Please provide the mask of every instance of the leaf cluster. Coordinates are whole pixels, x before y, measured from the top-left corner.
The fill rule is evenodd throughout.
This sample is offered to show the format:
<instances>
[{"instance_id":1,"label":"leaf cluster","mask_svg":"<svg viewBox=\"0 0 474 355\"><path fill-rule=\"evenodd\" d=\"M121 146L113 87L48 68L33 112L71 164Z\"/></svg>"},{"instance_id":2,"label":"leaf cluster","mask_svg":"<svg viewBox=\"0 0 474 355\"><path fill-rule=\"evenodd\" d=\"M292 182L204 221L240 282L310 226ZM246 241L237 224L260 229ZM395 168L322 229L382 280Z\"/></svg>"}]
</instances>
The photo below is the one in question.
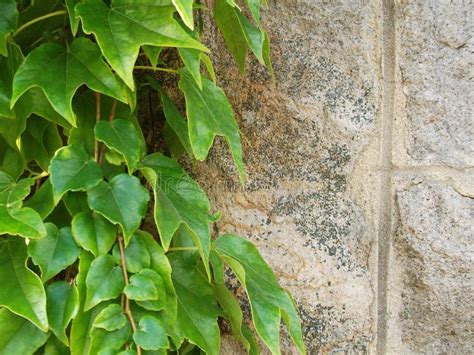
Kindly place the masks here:
<instances>
[{"instance_id":1,"label":"leaf cluster","mask_svg":"<svg viewBox=\"0 0 474 355\"><path fill-rule=\"evenodd\" d=\"M274 355L280 353L280 323L282 319L299 352L305 353L296 307L291 297L278 283L274 274L252 243L243 238L229 234L211 238L210 226L216 219L204 190L179 166L178 159L183 153L197 162L206 159L216 136L224 136L243 184L245 177L240 135L232 108L224 92L217 84L208 48L201 42L203 14L210 10L239 69L243 72L249 51L271 72L269 41L260 21L261 0L216 0L212 10L198 0L35 0L28 1L0 0L0 283L0 354L115 354L220 353L220 321L227 321L236 337L250 354L259 354L262 341ZM159 98L166 122L163 132L169 145L166 152L149 152L137 117L139 97L145 89L154 91ZM185 114L179 110L156 76L140 75L145 70L175 77L185 101ZM248 299L252 323L245 322L239 301L230 290L224 275L234 273ZM180 59L179 67L169 67L162 57L163 50L175 51ZM145 226L144 219L148 213L153 215L154 227Z\"/></svg>"}]
</instances>

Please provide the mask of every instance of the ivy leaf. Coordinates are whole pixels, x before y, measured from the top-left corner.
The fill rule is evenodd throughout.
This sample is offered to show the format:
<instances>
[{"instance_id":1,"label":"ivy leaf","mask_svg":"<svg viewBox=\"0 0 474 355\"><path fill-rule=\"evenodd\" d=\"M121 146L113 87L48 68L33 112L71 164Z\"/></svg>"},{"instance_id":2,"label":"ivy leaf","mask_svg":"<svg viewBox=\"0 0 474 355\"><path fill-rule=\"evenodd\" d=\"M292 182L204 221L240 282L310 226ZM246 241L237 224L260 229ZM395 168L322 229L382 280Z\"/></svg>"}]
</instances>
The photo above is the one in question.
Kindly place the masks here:
<instances>
[{"instance_id":1,"label":"ivy leaf","mask_svg":"<svg viewBox=\"0 0 474 355\"><path fill-rule=\"evenodd\" d=\"M140 6L128 0L113 0L110 7L101 1L85 0L75 7L82 20L84 31L89 34L93 32L105 57L112 67L131 89L134 90L133 67L137 58L140 46L147 45L166 47L178 47L193 48L208 51L202 44L188 36L184 29L173 19L174 7L164 2L157 2L153 0L144 0L140 2Z\"/></svg>"},{"instance_id":2,"label":"ivy leaf","mask_svg":"<svg viewBox=\"0 0 474 355\"><path fill-rule=\"evenodd\" d=\"M44 332L48 330L48 323L46 309L46 295L40 278L26 266L27 258L26 244L24 240L17 237L10 236L6 239L0 240L0 280L2 280L2 286L0 290L0 306L4 306L13 312L27 319Z\"/></svg>"},{"instance_id":3,"label":"ivy leaf","mask_svg":"<svg viewBox=\"0 0 474 355\"><path fill-rule=\"evenodd\" d=\"M207 271L210 275L208 265L211 239L208 224L209 220L208 216L210 207L209 202L205 193L194 180L190 178L176 162L160 153L155 153L144 158L141 166L141 170L153 188L155 199L154 214L155 222L157 226L164 249L168 250L172 238L175 233L182 224L190 230L190 234L200 253Z\"/></svg>"},{"instance_id":4,"label":"ivy leaf","mask_svg":"<svg viewBox=\"0 0 474 355\"><path fill-rule=\"evenodd\" d=\"M48 338L49 334L41 331L27 319L20 317L4 308L0 310L0 353L5 355L10 354L32 354L44 344Z\"/></svg>"},{"instance_id":5,"label":"ivy leaf","mask_svg":"<svg viewBox=\"0 0 474 355\"><path fill-rule=\"evenodd\" d=\"M151 65L154 67L156 67L160 60L160 55L163 49L162 47L150 46L146 45L142 47L142 48L147 57L150 61Z\"/></svg>"},{"instance_id":6,"label":"ivy leaf","mask_svg":"<svg viewBox=\"0 0 474 355\"><path fill-rule=\"evenodd\" d=\"M69 323L77 314L79 307L79 295L76 287L65 281L59 281L49 285L46 290L47 298L47 310L50 327L53 332L65 345L69 344L65 331Z\"/></svg>"},{"instance_id":7,"label":"ivy leaf","mask_svg":"<svg viewBox=\"0 0 474 355\"><path fill-rule=\"evenodd\" d=\"M140 225L142 219L146 214L149 197L147 190L141 184L138 178L124 174L119 174L112 178L109 183L102 181L96 186L88 191L88 202L90 207L112 222L120 225L124 234L125 244L129 242L131 237Z\"/></svg>"},{"instance_id":8,"label":"ivy leaf","mask_svg":"<svg viewBox=\"0 0 474 355\"><path fill-rule=\"evenodd\" d=\"M28 238L43 238L46 234L46 229L39 214L34 210L28 207L22 207L22 201L30 193L30 187L33 182L33 179L22 179L17 183L8 175L0 171L0 234L8 234L17 235Z\"/></svg>"},{"instance_id":9,"label":"ivy leaf","mask_svg":"<svg viewBox=\"0 0 474 355\"><path fill-rule=\"evenodd\" d=\"M103 217L92 212L82 212L75 215L72 221L71 227L73 236L76 242L83 248L93 253L96 257L107 254L115 242L116 236L116 227Z\"/></svg>"},{"instance_id":10,"label":"ivy leaf","mask_svg":"<svg viewBox=\"0 0 474 355\"><path fill-rule=\"evenodd\" d=\"M80 304L78 313L72 322L70 337L70 349L72 354L83 355L89 354L90 344L90 338L89 334L92 327L93 320L101 310L101 305L96 306L92 311L84 311L84 306L86 298L87 287L86 286L86 277L93 259L93 255L85 251L83 251L79 259L78 273L75 279L79 295Z\"/></svg>"},{"instance_id":11,"label":"ivy leaf","mask_svg":"<svg viewBox=\"0 0 474 355\"><path fill-rule=\"evenodd\" d=\"M148 280L152 282L153 287L151 290L157 290L156 298L155 296L154 299L144 300L138 300L136 301L138 305L148 310L157 311L163 310L167 305L167 297L165 284L162 277L153 270L147 269L143 269L144 277ZM153 294L151 291L148 296L142 298L149 298Z\"/></svg>"},{"instance_id":12,"label":"ivy leaf","mask_svg":"<svg viewBox=\"0 0 474 355\"><path fill-rule=\"evenodd\" d=\"M79 0L66 0L65 3L67 8L69 20L70 22L71 31L74 37L76 36L78 28L80 22L78 17L76 17L75 9L74 9L76 5L81 1Z\"/></svg>"},{"instance_id":13,"label":"ivy leaf","mask_svg":"<svg viewBox=\"0 0 474 355\"><path fill-rule=\"evenodd\" d=\"M246 329L246 325L243 322L243 315L239 303L232 292L228 290L226 286L222 284L214 284L215 296L221 307L225 311L226 317L230 322L233 333L242 343L249 354L258 354L260 353L258 345L255 338L249 329Z\"/></svg>"},{"instance_id":14,"label":"ivy leaf","mask_svg":"<svg viewBox=\"0 0 474 355\"><path fill-rule=\"evenodd\" d=\"M59 230L54 224L46 223L47 237L40 239L31 240L28 246L28 252L34 263L40 267L41 271L41 278L44 283L64 269L75 262L80 253L80 249L75 243L73 239L70 227L65 227Z\"/></svg>"},{"instance_id":15,"label":"ivy leaf","mask_svg":"<svg viewBox=\"0 0 474 355\"><path fill-rule=\"evenodd\" d=\"M100 328L104 329L108 331L112 331L120 329L127 324L127 320L124 314L121 306L117 304L110 304L101 311L94 320L93 327Z\"/></svg>"},{"instance_id":16,"label":"ivy leaf","mask_svg":"<svg viewBox=\"0 0 474 355\"><path fill-rule=\"evenodd\" d=\"M97 185L102 180L102 173L99 165L85 151L81 146L75 146L73 145L64 147L58 150L52 160L49 168L51 183L53 187L53 193L55 201L58 202L66 191L72 191L87 190Z\"/></svg>"},{"instance_id":17,"label":"ivy leaf","mask_svg":"<svg viewBox=\"0 0 474 355\"><path fill-rule=\"evenodd\" d=\"M137 273L143 269L150 268L151 264L151 257L146 244L140 236L146 233L141 231L136 231L124 251L125 252L126 266L128 272L133 273ZM113 255L115 259L117 264L120 264L121 260L120 252L117 244L113 250Z\"/></svg>"},{"instance_id":18,"label":"ivy leaf","mask_svg":"<svg viewBox=\"0 0 474 355\"><path fill-rule=\"evenodd\" d=\"M271 269L260 255L254 245L243 238L232 235L223 235L214 242L214 247L222 256L234 272L247 293L251 306L253 322L257 332L273 354L280 354L279 333L281 316L289 330L290 336L301 353L305 353L299 318L293 301L287 292L281 288Z\"/></svg>"},{"instance_id":19,"label":"ivy leaf","mask_svg":"<svg viewBox=\"0 0 474 355\"><path fill-rule=\"evenodd\" d=\"M31 52L22 63L15 75L13 83L12 108L20 97L32 87L39 86L44 92L54 109L66 119L71 125L75 126L76 117L72 109L72 100L75 93L80 86L84 84L93 90L115 98L127 103L127 96L126 89L111 71L101 58L100 50L94 43L85 38L78 38L73 41L68 49L54 43L45 43Z\"/></svg>"},{"instance_id":20,"label":"ivy leaf","mask_svg":"<svg viewBox=\"0 0 474 355\"><path fill-rule=\"evenodd\" d=\"M133 334L133 338L136 344L142 348L146 350L158 350L164 348L169 348L170 344L167 336L166 331L160 320L155 317L148 315L142 317L139 323L137 331Z\"/></svg>"},{"instance_id":21,"label":"ivy leaf","mask_svg":"<svg viewBox=\"0 0 474 355\"><path fill-rule=\"evenodd\" d=\"M172 0L172 2L186 26L190 28L192 30L194 29L193 8L193 0Z\"/></svg>"},{"instance_id":22,"label":"ivy leaf","mask_svg":"<svg viewBox=\"0 0 474 355\"><path fill-rule=\"evenodd\" d=\"M189 49L179 48L178 51L181 58L187 69L196 82L197 86L202 90L202 81L200 69L201 59L201 52L197 50L193 49Z\"/></svg>"},{"instance_id":23,"label":"ivy leaf","mask_svg":"<svg viewBox=\"0 0 474 355\"><path fill-rule=\"evenodd\" d=\"M16 30L17 25L18 17L17 5L15 0L2 0L0 3L0 55L8 56L6 39L8 35L12 32Z\"/></svg>"},{"instance_id":24,"label":"ivy leaf","mask_svg":"<svg viewBox=\"0 0 474 355\"><path fill-rule=\"evenodd\" d=\"M223 90L216 86L212 81L202 78L203 84L202 92L186 69L182 69L179 83L179 87L185 96L189 131L189 136L194 156L199 160L204 160L207 156L216 135L221 135L225 138L230 148L232 156L239 172L240 180L244 182L244 171L241 145L239 131L232 108Z\"/></svg>"},{"instance_id":25,"label":"ivy leaf","mask_svg":"<svg viewBox=\"0 0 474 355\"><path fill-rule=\"evenodd\" d=\"M117 330L110 332L100 328L93 328L90 335L91 337L91 345L89 354L116 354L121 347L128 341L131 335L131 328L128 322L125 326Z\"/></svg>"},{"instance_id":26,"label":"ivy leaf","mask_svg":"<svg viewBox=\"0 0 474 355\"><path fill-rule=\"evenodd\" d=\"M52 335L53 336L50 336L44 347L44 354L42 355L70 355L71 353L68 346L67 346L59 340L56 336Z\"/></svg>"},{"instance_id":27,"label":"ivy leaf","mask_svg":"<svg viewBox=\"0 0 474 355\"><path fill-rule=\"evenodd\" d=\"M228 4L227 0L216 0L216 3L214 13L216 23L223 36L228 49L234 58L241 73L245 71L246 62L248 47L245 36L241 29L240 23L235 12L239 10Z\"/></svg>"},{"instance_id":28,"label":"ivy leaf","mask_svg":"<svg viewBox=\"0 0 474 355\"><path fill-rule=\"evenodd\" d=\"M28 119L26 129L21 136L21 151L27 161L35 161L43 170L47 170L49 164L52 157L57 150L63 146L61 137L58 131L57 125L33 115L33 116Z\"/></svg>"},{"instance_id":29,"label":"ivy leaf","mask_svg":"<svg viewBox=\"0 0 474 355\"><path fill-rule=\"evenodd\" d=\"M104 143L109 148L123 155L127 164L129 171L133 172L140 158L140 146L139 142L140 138L135 126L130 122L122 119L116 119L111 122L105 121L98 121L94 130L96 139Z\"/></svg>"},{"instance_id":30,"label":"ivy leaf","mask_svg":"<svg viewBox=\"0 0 474 355\"><path fill-rule=\"evenodd\" d=\"M103 301L116 298L122 293L124 286L124 281L121 268L115 264L113 257L109 255L104 255L99 257L92 262L86 278L87 294L84 309L86 311Z\"/></svg>"},{"instance_id":31,"label":"ivy leaf","mask_svg":"<svg viewBox=\"0 0 474 355\"><path fill-rule=\"evenodd\" d=\"M173 283L171 277L172 269L168 259L162 248L153 238L150 234L143 232L135 234L135 238L139 239L143 242L150 257L151 263L151 269L155 271L161 278L163 282L163 287L158 287L158 290L164 290L165 294L162 298L161 293L158 297L164 300L163 304L162 311L156 314L156 317L162 321L166 329L166 333L171 336L175 344L181 344L182 339L177 328L177 299ZM145 302L157 302L155 301L143 301ZM139 303L143 306L143 302Z\"/></svg>"},{"instance_id":32,"label":"ivy leaf","mask_svg":"<svg viewBox=\"0 0 474 355\"><path fill-rule=\"evenodd\" d=\"M211 355L218 355L220 348L220 331L217 322L218 308L214 297L214 293L212 287L193 264L187 264L178 256L174 253L169 256L173 271L172 275L173 281L178 299L178 319L179 325L185 337L189 339L192 343L197 344L202 350Z\"/></svg>"},{"instance_id":33,"label":"ivy leaf","mask_svg":"<svg viewBox=\"0 0 474 355\"><path fill-rule=\"evenodd\" d=\"M193 153L189 139L187 123L185 119L181 115L179 111L166 93L161 87L158 82L158 81L151 77L148 77L148 81L153 88L157 90L160 94L160 96L164 114L168 125L169 125L176 135L189 156L192 157Z\"/></svg>"},{"instance_id":34,"label":"ivy leaf","mask_svg":"<svg viewBox=\"0 0 474 355\"><path fill-rule=\"evenodd\" d=\"M254 26L242 13L236 6L231 6L224 0L217 0L215 8L215 19L218 27L221 32L228 47L235 59L241 72L245 71L246 58L248 48L250 48L260 62L265 65L263 57L263 50L264 34L262 30Z\"/></svg>"},{"instance_id":35,"label":"ivy leaf","mask_svg":"<svg viewBox=\"0 0 474 355\"><path fill-rule=\"evenodd\" d=\"M246 3L249 8L252 15L252 16L257 24L260 25L260 16L261 0L245 0Z\"/></svg>"},{"instance_id":36,"label":"ivy leaf","mask_svg":"<svg viewBox=\"0 0 474 355\"><path fill-rule=\"evenodd\" d=\"M24 202L24 206L32 209L36 211L40 216L43 220L50 215L50 213L54 210L55 204L54 202L52 186L49 177L35 193L33 196Z\"/></svg>"},{"instance_id":37,"label":"ivy leaf","mask_svg":"<svg viewBox=\"0 0 474 355\"><path fill-rule=\"evenodd\" d=\"M130 283L125 286L124 292L126 296L130 299L137 301L143 301L154 300L158 299L158 291L153 280L154 278L159 277L156 272L150 269L145 269L134 275L130 278Z\"/></svg>"}]
</instances>

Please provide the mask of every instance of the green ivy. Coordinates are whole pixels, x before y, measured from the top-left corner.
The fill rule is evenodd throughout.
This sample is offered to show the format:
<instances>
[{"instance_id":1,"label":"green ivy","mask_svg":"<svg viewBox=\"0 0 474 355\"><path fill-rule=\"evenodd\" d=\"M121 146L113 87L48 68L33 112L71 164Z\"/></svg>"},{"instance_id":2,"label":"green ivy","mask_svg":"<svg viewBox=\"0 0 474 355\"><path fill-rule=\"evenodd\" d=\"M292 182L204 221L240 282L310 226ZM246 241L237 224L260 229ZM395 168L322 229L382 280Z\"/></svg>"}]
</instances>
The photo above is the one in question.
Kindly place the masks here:
<instances>
[{"instance_id":1,"label":"green ivy","mask_svg":"<svg viewBox=\"0 0 474 355\"><path fill-rule=\"evenodd\" d=\"M222 136L227 143L242 184L245 180L240 134L233 111L224 91L217 84L209 50L201 41L204 18L214 18L239 69L244 72L249 51L272 73L268 36L260 23L260 12L265 0L215 0L212 10L198 0L0 0L0 354L151 354L220 353L220 320L225 319L248 353L259 354L262 342L275 354L280 353L280 322L284 323L299 352L305 353L297 311L291 296L281 287L271 269L248 240L234 235L211 237L211 226L220 215L211 213L211 206L205 192L177 162L182 154L198 161L205 161L216 136ZM141 96L152 90L159 97L166 122L162 132L168 145L164 152L148 152L137 114ZM252 323L245 321L239 302L226 283L225 272L233 273L247 294ZM156 75L143 75L144 70L174 77L186 108L184 116ZM155 226L143 225L146 214L153 215Z\"/></svg>"}]
</instances>

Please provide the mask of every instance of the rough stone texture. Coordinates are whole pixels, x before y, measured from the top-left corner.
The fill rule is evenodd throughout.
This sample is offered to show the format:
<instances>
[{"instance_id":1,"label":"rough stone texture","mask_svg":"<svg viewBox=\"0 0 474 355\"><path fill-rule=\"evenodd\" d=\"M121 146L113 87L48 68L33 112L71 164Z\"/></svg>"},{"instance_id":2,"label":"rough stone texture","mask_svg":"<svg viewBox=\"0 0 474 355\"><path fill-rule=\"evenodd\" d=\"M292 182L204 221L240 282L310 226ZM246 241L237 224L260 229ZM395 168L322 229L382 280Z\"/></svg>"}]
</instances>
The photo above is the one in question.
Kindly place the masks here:
<instances>
[{"instance_id":1,"label":"rough stone texture","mask_svg":"<svg viewBox=\"0 0 474 355\"><path fill-rule=\"evenodd\" d=\"M402 270L402 287L400 317L402 332L402 343L411 353L438 354L469 354L474 351L473 336L473 326L474 312L472 306L474 299L474 254L473 239L474 199L462 195L446 184L420 182L396 193L397 209L401 221L394 240L397 260Z\"/></svg>"},{"instance_id":2,"label":"rough stone texture","mask_svg":"<svg viewBox=\"0 0 474 355\"><path fill-rule=\"evenodd\" d=\"M409 157L417 164L427 165L431 164L444 165L460 168L468 167L474 165L474 118L472 110L474 99L474 7L471 1L451 1L442 0L438 1L396 1L397 57L399 63L401 79L401 88L406 98L406 115L408 119L404 128L407 132L405 138Z\"/></svg>"}]
</instances>

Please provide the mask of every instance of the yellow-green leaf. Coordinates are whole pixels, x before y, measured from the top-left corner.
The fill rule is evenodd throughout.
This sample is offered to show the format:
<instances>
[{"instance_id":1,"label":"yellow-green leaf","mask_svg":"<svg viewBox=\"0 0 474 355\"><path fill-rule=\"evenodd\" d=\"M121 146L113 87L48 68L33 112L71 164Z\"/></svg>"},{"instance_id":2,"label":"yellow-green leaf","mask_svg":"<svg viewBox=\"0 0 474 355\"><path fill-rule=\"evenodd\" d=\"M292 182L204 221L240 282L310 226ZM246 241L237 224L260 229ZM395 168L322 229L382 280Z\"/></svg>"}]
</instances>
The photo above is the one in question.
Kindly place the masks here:
<instances>
[{"instance_id":1,"label":"yellow-green leaf","mask_svg":"<svg viewBox=\"0 0 474 355\"><path fill-rule=\"evenodd\" d=\"M185 96L190 141L195 157L199 160L204 160L207 156L216 135L223 136L226 140L237 168L241 181L245 181L241 143L239 131L232 108L223 90L216 86L212 81L202 78L203 89L201 91L192 76L185 68L180 71L181 77L179 83L179 87Z\"/></svg>"},{"instance_id":2,"label":"yellow-green leaf","mask_svg":"<svg viewBox=\"0 0 474 355\"><path fill-rule=\"evenodd\" d=\"M206 51L207 49L200 43L189 36L173 17L175 10L171 3L166 1L142 0L138 7L136 2L131 0L113 0L109 8L103 1L85 0L76 6L76 12L81 18L85 33L93 33L106 59L117 73L133 91L134 87L133 68L137 58L140 46L147 45L166 47L177 47L194 48Z\"/></svg>"},{"instance_id":3,"label":"yellow-green leaf","mask_svg":"<svg viewBox=\"0 0 474 355\"><path fill-rule=\"evenodd\" d=\"M273 354L280 354L280 322L282 317L288 328L290 336L301 353L305 354L305 347L303 342L299 318L293 301L288 293L281 288L273 272L261 256L253 244L243 238L232 235L225 235L218 238L214 243L214 247L222 256L234 272L247 293L251 306L253 323L257 332Z\"/></svg>"},{"instance_id":4,"label":"yellow-green leaf","mask_svg":"<svg viewBox=\"0 0 474 355\"><path fill-rule=\"evenodd\" d=\"M75 125L76 117L72 108L72 100L75 93L80 86L84 84L93 90L113 97L123 102L127 102L127 94L125 86L116 77L102 59L98 46L86 38L78 38L73 41L68 49L54 43L45 43L31 52L25 59L16 73L13 82L12 107L22 95L30 89L37 86L41 88L55 110L65 118L71 125Z\"/></svg>"}]
</instances>

